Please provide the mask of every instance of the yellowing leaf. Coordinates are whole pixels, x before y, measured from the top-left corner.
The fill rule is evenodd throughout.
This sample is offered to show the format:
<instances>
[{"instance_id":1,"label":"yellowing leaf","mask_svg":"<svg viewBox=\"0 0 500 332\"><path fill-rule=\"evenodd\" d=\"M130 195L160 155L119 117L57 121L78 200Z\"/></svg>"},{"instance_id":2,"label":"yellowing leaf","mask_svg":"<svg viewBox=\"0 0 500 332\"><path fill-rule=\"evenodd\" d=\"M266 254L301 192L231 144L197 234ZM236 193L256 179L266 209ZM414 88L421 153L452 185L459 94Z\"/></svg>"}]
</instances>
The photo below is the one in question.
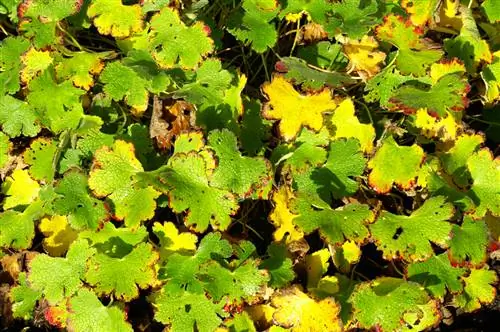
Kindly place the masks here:
<instances>
[{"instance_id":1,"label":"yellowing leaf","mask_svg":"<svg viewBox=\"0 0 500 332\"><path fill-rule=\"evenodd\" d=\"M332 298L328 298L318 301L311 298L296 286L281 291L272 298L272 306L277 308L273 316L274 321L281 326L290 329L295 332L333 332L342 330L339 314L340 308Z\"/></svg>"},{"instance_id":2,"label":"yellowing leaf","mask_svg":"<svg viewBox=\"0 0 500 332\"><path fill-rule=\"evenodd\" d=\"M272 200L274 204L274 210L270 213L269 218L273 225L277 228L273 235L275 241L281 241L286 235L286 242L288 243L302 239L304 237L304 233L293 223L293 219L297 216L291 212L288 207L288 202L292 195L289 188L282 186L274 194Z\"/></svg>"},{"instance_id":3,"label":"yellowing leaf","mask_svg":"<svg viewBox=\"0 0 500 332\"><path fill-rule=\"evenodd\" d=\"M465 74L466 69L463 63L455 58L450 61L444 61L437 63L432 64L430 70L430 74L433 84L434 84L442 77L446 75L455 73L460 74Z\"/></svg>"},{"instance_id":4,"label":"yellowing leaf","mask_svg":"<svg viewBox=\"0 0 500 332\"><path fill-rule=\"evenodd\" d=\"M38 74L45 70L53 61L49 51L38 51L34 48L30 48L21 58L22 68L20 72L20 78L23 83L27 84Z\"/></svg>"},{"instance_id":5,"label":"yellowing leaf","mask_svg":"<svg viewBox=\"0 0 500 332\"><path fill-rule=\"evenodd\" d=\"M325 248L317 251L311 254L306 257L307 281L307 287L310 291L311 288L316 288L320 279L321 279L323 275L327 272L329 265L330 254L329 250Z\"/></svg>"},{"instance_id":6,"label":"yellowing leaf","mask_svg":"<svg viewBox=\"0 0 500 332\"><path fill-rule=\"evenodd\" d=\"M3 209L6 210L19 205L25 205L29 204L34 201L37 196L40 189L40 185L34 180L30 176L27 170L15 169L11 176L6 179L2 186L2 193L6 196L3 205Z\"/></svg>"},{"instance_id":7,"label":"yellowing leaf","mask_svg":"<svg viewBox=\"0 0 500 332\"><path fill-rule=\"evenodd\" d=\"M160 252L161 258L163 259L175 252L194 252L196 249L197 238L194 234L187 232L180 233L172 222L166 222L162 224L156 221L153 226L153 231L159 239L161 251Z\"/></svg>"},{"instance_id":8,"label":"yellowing leaf","mask_svg":"<svg viewBox=\"0 0 500 332\"><path fill-rule=\"evenodd\" d=\"M141 31L143 26L141 5L136 4L128 6L123 4L121 0L93 0L87 11L88 18L92 19L99 32L104 35L110 35L114 37L121 38L130 36L133 33Z\"/></svg>"},{"instance_id":9,"label":"yellowing leaf","mask_svg":"<svg viewBox=\"0 0 500 332\"><path fill-rule=\"evenodd\" d=\"M379 193L386 193L390 191L393 183L404 189L409 189L414 183L424 157L424 152L422 148L415 144L411 146L399 146L395 141L391 135L383 144L376 153L374 157L368 162L368 167L372 170L368 179L370 185Z\"/></svg>"},{"instance_id":10,"label":"yellowing leaf","mask_svg":"<svg viewBox=\"0 0 500 332\"><path fill-rule=\"evenodd\" d=\"M425 25L427 23L432 20L433 15L437 8L440 2L439 0L402 0L401 6L406 9L407 13L410 14L410 19L413 24L417 26Z\"/></svg>"},{"instance_id":11,"label":"yellowing leaf","mask_svg":"<svg viewBox=\"0 0 500 332\"><path fill-rule=\"evenodd\" d=\"M457 136L457 131L461 126L461 125L451 112L447 112L446 117L436 118L430 115L426 109L419 109L416 114L415 119L415 126L420 129L420 133L424 136L428 138L436 138L442 141L448 141L455 140Z\"/></svg>"},{"instance_id":12,"label":"yellowing leaf","mask_svg":"<svg viewBox=\"0 0 500 332\"><path fill-rule=\"evenodd\" d=\"M266 119L275 120L280 120L278 128L281 135L285 141L289 141L293 139L304 125L318 132L323 127L323 118L322 114L327 111L330 111L336 108L336 103L332 100L330 90L325 89L316 94L312 94L302 95L294 89L293 85L286 81L286 79L280 76L275 76L272 81L264 84L262 89L269 99L267 106L263 111L263 115Z\"/></svg>"},{"instance_id":13,"label":"yellowing leaf","mask_svg":"<svg viewBox=\"0 0 500 332\"><path fill-rule=\"evenodd\" d=\"M341 138L348 138L352 137L359 140L362 150L369 153L373 148L373 141L375 138L375 131L373 126L369 124L361 124L355 114L355 110L354 105L351 99L348 98L341 102L339 106L335 111L331 119L332 123L335 127L335 132L333 136L334 139Z\"/></svg>"},{"instance_id":14,"label":"yellowing leaf","mask_svg":"<svg viewBox=\"0 0 500 332\"><path fill-rule=\"evenodd\" d=\"M332 246L333 251L332 258L335 265L341 272L345 273L349 272L351 265L359 262L361 255L361 251L359 245L354 241L347 241L340 246Z\"/></svg>"},{"instance_id":15,"label":"yellowing leaf","mask_svg":"<svg viewBox=\"0 0 500 332\"><path fill-rule=\"evenodd\" d=\"M93 75L97 75L103 70L104 66L103 57L105 53L91 53L79 52L74 54L72 58L65 58L60 62L59 62L55 68L57 77L61 79L68 79L72 81L76 87L84 88L82 89L89 90L94 83Z\"/></svg>"},{"instance_id":16,"label":"yellowing leaf","mask_svg":"<svg viewBox=\"0 0 500 332\"><path fill-rule=\"evenodd\" d=\"M371 78L381 70L380 64L385 60L386 55L384 52L376 51L378 44L374 37L364 36L360 41L350 40L343 46L344 54L349 58L348 72L357 71L360 76L364 78Z\"/></svg>"},{"instance_id":17,"label":"yellowing leaf","mask_svg":"<svg viewBox=\"0 0 500 332\"><path fill-rule=\"evenodd\" d=\"M481 308L481 304L488 304L494 301L496 296L496 288L492 286L498 281L498 277L494 271L486 269L472 269L470 275L461 279L465 282L464 292L457 295L453 300L454 304L462 307L465 312L471 312Z\"/></svg>"},{"instance_id":18,"label":"yellowing leaf","mask_svg":"<svg viewBox=\"0 0 500 332\"><path fill-rule=\"evenodd\" d=\"M50 218L43 218L40 223L39 226L40 231L46 236L43 241L43 248L52 256L62 256L66 252L73 241L77 239L78 233L70 227L66 216L61 216L57 215Z\"/></svg>"}]
</instances>

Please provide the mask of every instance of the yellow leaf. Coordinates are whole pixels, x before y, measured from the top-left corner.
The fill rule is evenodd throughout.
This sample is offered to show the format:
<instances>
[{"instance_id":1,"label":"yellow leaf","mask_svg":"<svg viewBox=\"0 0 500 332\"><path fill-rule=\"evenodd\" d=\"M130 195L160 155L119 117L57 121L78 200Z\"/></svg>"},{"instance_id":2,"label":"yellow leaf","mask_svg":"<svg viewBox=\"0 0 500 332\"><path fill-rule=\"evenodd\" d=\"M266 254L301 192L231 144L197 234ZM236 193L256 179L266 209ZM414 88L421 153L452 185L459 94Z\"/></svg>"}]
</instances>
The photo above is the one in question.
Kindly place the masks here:
<instances>
[{"instance_id":1,"label":"yellow leaf","mask_svg":"<svg viewBox=\"0 0 500 332\"><path fill-rule=\"evenodd\" d=\"M426 109L420 109L416 112L415 119L415 126L420 129L420 133L424 136L428 138L436 138L442 141L446 141L455 140L457 136L457 131L461 126L460 121L456 119L452 113L448 112L447 113L446 117L440 118L436 118L429 115Z\"/></svg>"},{"instance_id":2,"label":"yellow leaf","mask_svg":"<svg viewBox=\"0 0 500 332\"><path fill-rule=\"evenodd\" d=\"M328 298L318 301L316 301L303 292L296 286L283 290L272 298L272 306L277 308L273 316L274 321L281 326L287 328L291 328L291 331L298 332L334 332L342 330L339 314L340 309L333 298Z\"/></svg>"},{"instance_id":3,"label":"yellow leaf","mask_svg":"<svg viewBox=\"0 0 500 332\"><path fill-rule=\"evenodd\" d=\"M407 12L410 16L411 21L413 25L420 26L425 24L432 20L433 15L437 8L440 2L439 0L422 0L418 1L412 0L402 0L401 5Z\"/></svg>"},{"instance_id":4,"label":"yellow leaf","mask_svg":"<svg viewBox=\"0 0 500 332\"><path fill-rule=\"evenodd\" d=\"M431 65L430 74L433 83L435 83L442 77L448 74L457 73L465 74L466 70L464 64L460 61L455 58L450 61L441 62L439 63L435 63Z\"/></svg>"},{"instance_id":5,"label":"yellow leaf","mask_svg":"<svg viewBox=\"0 0 500 332\"><path fill-rule=\"evenodd\" d=\"M304 234L293 222L293 219L298 215L294 215L288 208L288 202L292 195L289 188L282 186L274 194L272 200L274 204L274 208L269 217L270 220L277 229L276 230L273 235L276 241L281 241L287 234L286 243L297 241L303 238Z\"/></svg>"},{"instance_id":6,"label":"yellow leaf","mask_svg":"<svg viewBox=\"0 0 500 332\"><path fill-rule=\"evenodd\" d=\"M184 251L196 251L197 236L191 233L187 232L180 233L172 222L166 222L162 224L156 221L153 226L153 231L159 239L161 248L160 252L162 259L163 259L175 252Z\"/></svg>"},{"instance_id":7,"label":"yellow leaf","mask_svg":"<svg viewBox=\"0 0 500 332\"><path fill-rule=\"evenodd\" d=\"M311 254L306 257L307 282L307 287L309 290L317 287L318 283L322 277L327 271L329 266L329 260L331 256L329 250L325 248L317 251Z\"/></svg>"},{"instance_id":8,"label":"yellow leaf","mask_svg":"<svg viewBox=\"0 0 500 332\"><path fill-rule=\"evenodd\" d=\"M462 21L459 15L460 0L446 0L442 3L439 15L439 19L438 26L433 29L449 33L455 33L459 32L462 27Z\"/></svg>"},{"instance_id":9,"label":"yellow leaf","mask_svg":"<svg viewBox=\"0 0 500 332\"><path fill-rule=\"evenodd\" d=\"M268 304L260 304L246 307L245 310L249 315L251 319L255 322L257 326L265 328L269 327L272 323L273 319L273 315L275 311L275 308Z\"/></svg>"},{"instance_id":10,"label":"yellow leaf","mask_svg":"<svg viewBox=\"0 0 500 332\"><path fill-rule=\"evenodd\" d=\"M346 273L350 271L350 266L358 262L361 256L361 251L358 245L353 241L347 241L341 245L333 247L332 248L333 253L332 257L334 264L341 272Z\"/></svg>"},{"instance_id":11,"label":"yellow leaf","mask_svg":"<svg viewBox=\"0 0 500 332\"><path fill-rule=\"evenodd\" d=\"M40 73L46 69L53 61L49 51L38 51L34 48L30 48L21 58L21 61L23 66L20 72L20 78L23 83L27 84Z\"/></svg>"},{"instance_id":12,"label":"yellow leaf","mask_svg":"<svg viewBox=\"0 0 500 332\"><path fill-rule=\"evenodd\" d=\"M5 182L2 186L2 193L7 196L4 200L3 208L6 210L19 205L25 205L29 204L34 201L37 196L40 189L40 185L34 180L29 176L28 170L15 169L11 176L7 178Z\"/></svg>"},{"instance_id":13,"label":"yellow leaf","mask_svg":"<svg viewBox=\"0 0 500 332\"><path fill-rule=\"evenodd\" d=\"M60 216L56 215L51 218L43 218L38 226L40 230L46 237L43 241L43 248L52 256L62 256L68 249L69 245L78 237L78 233L70 227L66 216Z\"/></svg>"},{"instance_id":14,"label":"yellow leaf","mask_svg":"<svg viewBox=\"0 0 500 332\"><path fill-rule=\"evenodd\" d=\"M275 120L281 120L278 127L281 135L285 141L289 141L293 139L304 125L318 132L323 127L323 113L335 109L336 105L331 96L330 90L325 89L316 94L311 94L303 95L296 91L292 85L281 76L275 76L272 81L264 84L262 90L268 96L269 102L263 111L263 115L266 119Z\"/></svg>"},{"instance_id":15,"label":"yellow leaf","mask_svg":"<svg viewBox=\"0 0 500 332\"><path fill-rule=\"evenodd\" d=\"M341 102L339 106L335 111L331 119L332 123L335 127L335 131L334 138L351 138L349 137L357 138L360 142L361 147L364 152L370 152L373 148L373 141L375 138L375 130L371 124L361 124L355 114L355 110L354 105L351 99L348 98Z\"/></svg>"},{"instance_id":16,"label":"yellow leaf","mask_svg":"<svg viewBox=\"0 0 500 332\"><path fill-rule=\"evenodd\" d=\"M380 65L385 59L386 55L384 52L376 51L378 43L373 37L363 36L362 41L353 40L349 40L343 47L344 54L349 58L348 72L355 71L364 79L372 77L378 73L381 69Z\"/></svg>"}]
</instances>

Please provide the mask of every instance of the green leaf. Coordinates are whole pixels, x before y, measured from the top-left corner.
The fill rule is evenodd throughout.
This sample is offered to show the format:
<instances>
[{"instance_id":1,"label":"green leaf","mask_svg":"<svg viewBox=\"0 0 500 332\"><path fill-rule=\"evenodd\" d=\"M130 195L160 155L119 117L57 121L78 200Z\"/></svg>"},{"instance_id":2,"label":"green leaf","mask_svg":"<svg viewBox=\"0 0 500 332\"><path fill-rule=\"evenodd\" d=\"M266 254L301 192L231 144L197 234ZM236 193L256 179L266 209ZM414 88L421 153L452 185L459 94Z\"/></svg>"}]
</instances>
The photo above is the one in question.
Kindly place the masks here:
<instances>
[{"instance_id":1,"label":"green leaf","mask_svg":"<svg viewBox=\"0 0 500 332\"><path fill-rule=\"evenodd\" d=\"M108 255L99 253L90 258L85 279L91 286L95 287L96 293L108 296L113 296L118 299L128 302L139 296L139 289L145 289L156 283L156 273L153 267L158 259L158 255L153 249L152 245L147 243L141 243L136 247L127 255L121 258L109 257Z\"/></svg>"},{"instance_id":2,"label":"green leaf","mask_svg":"<svg viewBox=\"0 0 500 332\"><path fill-rule=\"evenodd\" d=\"M141 8L139 4L129 5L123 5L122 0L93 0L87 11L88 17L93 20L93 23L101 34L106 35L110 35L116 38L122 38L127 37L134 33L140 32L143 27L143 16Z\"/></svg>"},{"instance_id":3,"label":"green leaf","mask_svg":"<svg viewBox=\"0 0 500 332\"><path fill-rule=\"evenodd\" d=\"M135 150L132 144L118 139L111 148L103 147L97 151L94 156L94 165L89 177L89 187L97 197L108 197L114 205L115 213L115 217L121 220L124 219L127 226L132 227L137 227L141 222L153 217L156 206L156 199L160 194L150 186L141 186L135 179L135 175L143 171L143 167L135 156Z\"/></svg>"},{"instance_id":4,"label":"green leaf","mask_svg":"<svg viewBox=\"0 0 500 332\"><path fill-rule=\"evenodd\" d=\"M43 72L40 76L32 80L29 85L29 92L27 98L28 104L36 110L40 117L43 124L56 134L66 129L75 129L83 116L83 110L80 98L84 93L84 91L73 86L72 82L66 81L62 83L58 84L55 80L52 72L49 68ZM51 99L46 97L51 95Z\"/></svg>"},{"instance_id":5,"label":"green leaf","mask_svg":"<svg viewBox=\"0 0 500 332\"><path fill-rule=\"evenodd\" d=\"M40 201L36 201L29 206L23 213L12 210L10 210L0 213L0 247L9 248L16 250L22 250L31 247L32 241L35 235L35 231L34 222L41 217L42 213L41 209L42 205Z\"/></svg>"},{"instance_id":6,"label":"green leaf","mask_svg":"<svg viewBox=\"0 0 500 332\"><path fill-rule=\"evenodd\" d=\"M353 39L359 39L364 35L381 19L377 16L378 8L378 2L374 0L363 1L361 0L344 0L344 1L331 4L333 16L329 18L326 28L329 33L332 34L342 33Z\"/></svg>"},{"instance_id":7,"label":"green leaf","mask_svg":"<svg viewBox=\"0 0 500 332\"><path fill-rule=\"evenodd\" d=\"M494 286L498 280L498 278L495 272L486 268L482 269L472 269L469 276L462 278L465 283L464 292L454 297L453 304L462 308L464 312L472 312L480 308L482 304L488 304L493 302L496 296L496 289Z\"/></svg>"},{"instance_id":8,"label":"green leaf","mask_svg":"<svg viewBox=\"0 0 500 332\"><path fill-rule=\"evenodd\" d=\"M92 331L105 331L128 332L132 332L133 330L129 322L127 322L127 314L119 306L113 305L104 306L96 295L91 291L84 288L79 290L77 294L70 299L68 305L68 329L75 332Z\"/></svg>"},{"instance_id":9,"label":"green leaf","mask_svg":"<svg viewBox=\"0 0 500 332\"><path fill-rule=\"evenodd\" d=\"M29 49L30 45L29 41L20 37L8 37L4 39L0 45L0 91L1 95L7 94L15 94L20 88L20 77L19 73L21 69L21 56Z\"/></svg>"},{"instance_id":10,"label":"green leaf","mask_svg":"<svg viewBox=\"0 0 500 332\"><path fill-rule=\"evenodd\" d=\"M403 189L410 189L414 183L424 157L424 152L422 148L414 143L412 146L399 146L392 136L384 140L382 145L368 162L368 166L371 170L368 180L369 184L373 188L379 193L385 193L389 192L394 184Z\"/></svg>"},{"instance_id":11,"label":"green leaf","mask_svg":"<svg viewBox=\"0 0 500 332\"><path fill-rule=\"evenodd\" d=\"M500 4L498 1L492 0L486 0L482 3L481 7L484 12L491 23L494 23L500 21Z\"/></svg>"},{"instance_id":12,"label":"green leaf","mask_svg":"<svg viewBox=\"0 0 500 332\"><path fill-rule=\"evenodd\" d=\"M376 35L379 40L390 43L398 48L395 61L397 69L404 74L412 74L418 76L424 76L431 65L439 60L443 54L442 50L433 49L421 38L422 32L413 26L411 22L404 19L403 17L391 14L384 18L384 23L380 25L376 28Z\"/></svg>"},{"instance_id":13,"label":"green leaf","mask_svg":"<svg viewBox=\"0 0 500 332\"><path fill-rule=\"evenodd\" d=\"M214 151L218 164L211 177L210 184L215 187L225 189L235 193L241 197L246 197L250 195L259 188L264 186L271 181L270 166L268 162L262 158L253 158L241 156L237 144L236 136L229 130L215 131L210 132L208 136L208 144Z\"/></svg>"},{"instance_id":14,"label":"green leaf","mask_svg":"<svg viewBox=\"0 0 500 332\"><path fill-rule=\"evenodd\" d=\"M468 101L466 96L469 90L469 86L466 80L462 78L462 74L449 74L442 77L434 84L428 88L422 89L416 86L408 85L403 85L396 90L389 101L389 108L413 114L419 109L424 108L432 115L439 117L444 117L448 111L453 111L457 112L465 109Z\"/></svg>"},{"instance_id":15,"label":"green leaf","mask_svg":"<svg viewBox=\"0 0 500 332\"><path fill-rule=\"evenodd\" d=\"M101 201L89 195L88 182L87 178L84 174L77 172L68 172L60 182L56 185L55 190L57 197L53 203L54 211L58 214L68 216L68 220L72 227L77 230L88 229L96 230L99 225L107 216L107 212L102 201Z\"/></svg>"},{"instance_id":16,"label":"green leaf","mask_svg":"<svg viewBox=\"0 0 500 332\"><path fill-rule=\"evenodd\" d=\"M58 0L34 0L23 2L24 6L20 6L18 12L19 17L21 18L25 17L36 18L40 17L47 22L59 21L73 14L74 14L80 10L81 3L76 1L74 2L70 1Z\"/></svg>"},{"instance_id":17,"label":"green leaf","mask_svg":"<svg viewBox=\"0 0 500 332\"><path fill-rule=\"evenodd\" d=\"M9 154L11 147L10 140L9 142L9 137L2 132L0 132L0 169L2 169L7 163L9 159Z\"/></svg>"},{"instance_id":18,"label":"green leaf","mask_svg":"<svg viewBox=\"0 0 500 332\"><path fill-rule=\"evenodd\" d=\"M433 296L438 298L443 299L447 290L452 293L457 293L464 289L460 279L466 270L462 268L453 267L451 264L447 254L444 253L437 256L430 257L428 260L422 262L418 262L410 264L407 269L408 280L417 282L424 286Z\"/></svg>"},{"instance_id":19,"label":"green leaf","mask_svg":"<svg viewBox=\"0 0 500 332\"><path fill-rule=\"evenodd\" d=\"M445 197L438 196L427 199L422 206L413 212L410 216L396 215L386 211L382 211L374 224L370 225L370 229L375 240L378 248L383 252L383 256L387 259L391 259L402 258L408 261L418 261L423 260L433 255L433 250L431 246L431 242L443 248L449 247L450 234L452 226L448 221L453 215L454 211L452 204L445 203Z\"/></svg>"},{"instance_id":20,"label":"green leaf","mask_svg":"<svg viewBox=\"0 0 500 332\"><path fill-rule=\"evenodd\" d=\"M39 254L29 262L29 268L28 281L32 288L42 292L46 300L53 304L57 304L65 298L71 296L81 288L83 284L82 280L87 269L86 263L89 257L93 255L95 251L89 247L86 241L75 241L70 247L65 258L51 257L45 254Z\"/></svg>"},{"instance_id":21,"label":"green leaf","mask_svg":"<svg viewBox=\"0 0 500 332\"><path fill-rule=\"evenodd\" d=\"M487 257L488 235L488 228L485 222L481 220L475 222L471 217L466 216L461 226L453 225L449 253L450 258L454 263L480 265L486 261Z\"/></svg>"},{"instance_id":22,"label":"green leaf","mask_svg":"<svg viewBox=\"0 0 500 332\"><path fill-rule=\"evenodd\" d=\"M358 285L351 296L350 300L354 309L354 319L359 322L360 327L366 329L378 328L385 331L391 331L402 330L406 328L418 331L424 330L433 326L438 322L440 317L438 305L436 301L431 299L422 286L416 283L406 281L402 279L390 278L386 277L377 279L371 282L366 282Z\"/></svg>"},{"instance_id":23,"label":"green leaf","mask_svg":"<svg viewBox=\"0 0 500 332\"><path fill-rule=\"evenodd\" d=\"M155 294L153 305L155 309L154 319L170 326L173 331L193 331L197 329L200 331L213 331L223 322L219 316L224 316L223 307L223 302L219 303L214 303L203 294L196 294L183 290L174 288L167 285L160 292Z\"/></svg>"},{"instance_id":24,"label":"green leaf","mask_svg":"<svg viewBox=\"0 0 500 332\"><path fill-rule=\"evenodd\" d=\"M234 12L229 18L227 24L227 30L240 41L250 45L252 49L258 53L264 53L267 49L272 47L276 44L278 36L276 28L272 22L276 17L279 10L279 4L273 0L244 0L239 11Z\"/></svg>"},{"instance_id":25,"label":"green leaf","mask_svg":"<svg viewBox=\"0 0 500 332\"><path fill-rule=\"evenodd\" d=\"M187 154L183 153L176 154L169 160L169 164L153 172L145 173L147 180L151 185L169 196L169 205L175 213L187 212L183 222L197 232L204 232L210 224L215 229L225 230L231 222L230 216L234 214L238 209L238 205L233 194L228 191L214 187L209 182L208 176L212 171L210 168L214 162L213 158L208 154L205 158L196 152L191 152Z\"/></svg>"},{"instance_id":26,"label":"green leaf","mask_svg":"<svg viewBox=\"0 0 500 332\"><path fill-rule=\"evenodd\" d=\"M109 54L107 53L95 53L77 52L70 58L64 58L55 66L56 74L59 80L71 80L76 87L83 88L84 90L88 90L93 86L94 82L93 75L99 74L102 70L104 66L102 58Z\"/></svg>"},{"instance_id":27,"label":"green leaf","mask_svg":"<svg viewBox=\"0 0 500 332\"><path fill-rule=\"evenodd\" d=\"M27 103L7 95L0 97L0 124L4 133L12 137L17 137L21 135L32 137L36 136L40 130L37 119L37 115Z\"/></svg>"},{"instance_id":28,"label":"green leaf","mask_svg":"<svg viewBox=\"0 0 500 332\"><path fill-rule=\"evenodd\" d=\"M321 71L316 70L308 66L307 62L301 59L293 57L283 57L280 61L286 71L285 77L290 80L302 85L304 88L317 90L326 86L334 88L354 83L354 80L345 74L333 71L329 72Z\"/></svg>"},{"instance_id":29,"label":"green leaf","mask_svg":"<svg viewBox=\"0 0 500 332\"><path fill-rule=\"evenodd\" d=\"M55 141L44 138L38 138L32 142L29 148L23 153L24 160L30 167L29 172L33 178L39 181L51 182L54 178L53 159L57 150L57 145Z\"/></svg>"},{"instance_id":30,"label":"green leaf","mask_svg":"<svg viewBox=\"0 0 500 332\"><path fill-rule=\"evenodd\" d=\"M302 0L291 0L283 3L283 7L279 14L280 18L286 17L285 18L290 21L297 21L303 13L307 14L308 18L312 19L316 23L323 24L326 20L326 16L331 10L331 5L328 1L324 0L300 1Z\"/></svg>"},{"instance_id":31,"label":"green leaf","mask_svg":"<svg viewBox=\"0 0 500 332\"><path fill-rule=\"evenodd\" d=\"M256 332L255 328L254 323L248 313L244 311L241 313L239 313L235 315L232 319L225 321L224 325L228 328L229 332Z\"/></svg>"},{"instance_id":32,"label":"green leaf","mask_svg":"<svg viewBox=\"0 0 500 332\"><path fill-rule=\"evenodd\" d=\"M213 48L213 41L208 37L204 24L200 21L190 26L186 26L179 17L178 13L168 7L164 7L160 12L154 15L151 19L151 28L148 34L148 47L153 57L161 68L171 68L178 65L183 68L193 68L197 66L205 56L212 52Z\"/></svg>"},{"instance_id":33,"label":"green leaf","mask_svg":"<svg viewBox=\"0 0 500 332\"><path fill-rule=\"evenodd\" d=\"M476 209L474 213L474 217L482 217L489 211L496 216L500 215L500 186L498 185L500 182L500 158L493 159L492 153L488 148L484 148L473 154L467 161L467 167L473 180L472 186L470 190L470 195L476 205Z\"/></svg>"},{"instance_id":34,"label":"green leaf","mask_svg":"<svg viewBox=\"0 0 500 332\"><path fill-rule=\"evenodd\" d=\"M348 60L342 52L342 48L341 44L337 43L333 44L328 41L320 41L320 42L298 49L298 57L304 60L308 63L319 68L329 70L340 70L345 68L348 64Z\"/></svg>"},{"instance_id":35,"label":"green leaf","mask_svg":"<svg viewBox=\"0 0 500 332\"><path fill-rule=\"evenodd\" d=\"M58 21L43 22L39 19L35 18L30 20L26 19L21 20L19 26L19 30L23 35L31 40L34 46L38 49L43 49L49 46L61 43L62 39L57 28Z\"/></svg>"},{"instance_id":36,"label":"green leaf","mask_svg":"<svg viewBox=\"0 0 500 332\"><path fill-rule=\"evenodd\" d=\"M293 267L292 261L288 256L288 251L285 245L272 243L267 247L267 252L268 258L264 260L260 266L262 268L268 270L270 277L269 286L275 288L281 288L287 285L295 279L295 273Z\"/></svg>"},{"instance_id":37,"label":"green leaf","mask_svg":"<svg viewBox=\"0 0 500 332\"><path fill-rule=\"evenodd\" d=\"M18 281L19 285L12 287L10 291L10 296L12 303L12 314L14 318L29 320L33 318L33 311L37 303L41 297L41 293L37 291L33 290L27 282L25 272L20 272Z\"/></svg>"}]
</instances>

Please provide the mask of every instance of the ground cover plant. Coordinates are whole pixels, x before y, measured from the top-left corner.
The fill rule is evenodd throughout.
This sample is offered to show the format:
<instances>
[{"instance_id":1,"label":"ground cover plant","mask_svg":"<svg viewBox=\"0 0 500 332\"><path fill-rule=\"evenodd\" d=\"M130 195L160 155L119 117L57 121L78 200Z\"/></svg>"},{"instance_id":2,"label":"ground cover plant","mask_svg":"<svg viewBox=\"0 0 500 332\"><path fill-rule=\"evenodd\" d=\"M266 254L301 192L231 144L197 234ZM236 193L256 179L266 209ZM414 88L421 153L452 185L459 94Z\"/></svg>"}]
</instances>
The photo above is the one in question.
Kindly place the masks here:
<instances>
[{"instance_id":1,"label":"ground cover plant","mask_svg":"<svg viewBox=\"0 0 500 332\"><path fill-rule=\"evenodd\" d=\"M6 330L131 331L337 331L355 329L392 331L440 329L478 313L495 312L500 232L500 105L500 2L493 0L336 0L190 0L75 0L0 0L0 180L0 323Z\"/></svg>"}]
</instances>

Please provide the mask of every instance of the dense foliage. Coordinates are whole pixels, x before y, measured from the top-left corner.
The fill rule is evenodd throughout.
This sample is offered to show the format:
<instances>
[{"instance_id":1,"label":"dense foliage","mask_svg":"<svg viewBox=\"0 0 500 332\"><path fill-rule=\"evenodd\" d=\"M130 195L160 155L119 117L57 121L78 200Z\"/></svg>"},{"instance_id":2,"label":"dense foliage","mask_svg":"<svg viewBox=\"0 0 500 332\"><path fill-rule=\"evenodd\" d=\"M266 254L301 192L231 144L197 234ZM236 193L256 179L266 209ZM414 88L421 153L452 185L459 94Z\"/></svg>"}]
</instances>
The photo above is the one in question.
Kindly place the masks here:
<instances>
[{"instance_id":1,"label":"dense foliage","mask_svg":"<svg viewBox=\"0 0 500 332\"><path fill-rule=\"evenodd\" d=\"M0 46L0 260L0 312L3 326L19 331L25 326L76 331L155 331L167 327L174 331L338 331L356 328L384 331L425 330L493 304L496 294L500 233L500 159L496 156L500 139L500 1L490 0L237 0L126 0L0 0L0 30L4 36Z\"/></svg>"}]
</instances>

